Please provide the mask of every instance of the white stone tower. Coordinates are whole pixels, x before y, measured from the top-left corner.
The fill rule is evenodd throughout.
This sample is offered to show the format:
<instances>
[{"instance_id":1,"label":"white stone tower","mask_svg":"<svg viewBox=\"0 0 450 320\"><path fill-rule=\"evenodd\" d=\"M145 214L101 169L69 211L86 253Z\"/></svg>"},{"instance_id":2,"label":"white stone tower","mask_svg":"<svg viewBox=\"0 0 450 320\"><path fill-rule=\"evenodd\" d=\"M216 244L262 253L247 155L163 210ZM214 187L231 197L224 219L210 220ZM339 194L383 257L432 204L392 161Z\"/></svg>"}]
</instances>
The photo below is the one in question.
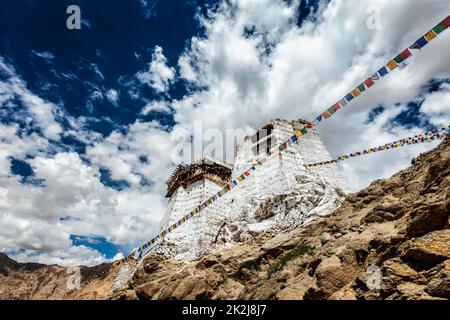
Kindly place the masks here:
<instances>
[{"instance_id":1,"label":"white stone tower","mask_svg":"<svg viewBox=\"0 0 450 320\"><path fill-rule=\"evenodd\" d=\"M256 159L272 154L273 156L251 172L251 176L241 182L230 192L170 234L156 250L171 255L180 260L193 260L198 258L216 244L232 241L244 241L253 235L273 228L284 229L291 228L300 224L306 224L320 217L326 216L336 209L343 200L346 188L336 165L311 168L306 168L303 164L332 160L318 134L312 129L295 143L279 154L278 147L292 136L296 130L303 128L308 122L302 120L290 121L277 119L270 122L252 136L248 136L237 150L233 167L209 156L191 165L178 167L168 181L167 197L170 197L168 208L162 221L161 229L175 222L239 176L253 164ZM275 205L273 215L261 215L261 209L274 199L278 199L279 203Z\"/></svg>"},{"instance_id":2,"label":"white stone tower","mask_svg":"<svg viewBox=\"0 0 450 320\"><path fill-rule=\"evenodd\" d=\"M233 166L211 157L206 156L199 161L189 165L183 166L178 166L171 176L167 183L167 192L166 197L170 198L166 212L161 223L161 231L176 222L188 213L224 187L229 185ZM216 236L219 227L223 219L226 203L220 201L207 207L200 215L193 218L178 229L166 236L163 245L158 246L156 251L167 253L175 255L180 259L189 260L199 256L203 253L203 249L207 248L211 238Z\"/></svg>"}]
</instances>

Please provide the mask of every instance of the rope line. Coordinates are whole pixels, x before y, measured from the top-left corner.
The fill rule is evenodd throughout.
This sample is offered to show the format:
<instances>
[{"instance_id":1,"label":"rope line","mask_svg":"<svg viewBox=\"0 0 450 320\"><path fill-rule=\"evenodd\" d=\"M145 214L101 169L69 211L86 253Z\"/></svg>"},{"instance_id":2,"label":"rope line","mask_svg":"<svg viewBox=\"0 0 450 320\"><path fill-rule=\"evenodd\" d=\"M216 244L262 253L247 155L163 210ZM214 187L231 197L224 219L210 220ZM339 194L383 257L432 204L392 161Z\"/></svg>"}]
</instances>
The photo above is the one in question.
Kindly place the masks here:
<instances>
[{"instance_id":1,"label":"rope line","mask_svg":"<svg viewBox=\"0 0 450 320\"><path fill-rule=\"evenodd\" d=\"M432 142L438 139L445 139L447 134L449 133L449 126L439 129L435 130L427 133L423 135L417 135L404 138L381 146L374 147L357 152L350 153L339 157L335 159L327 161L308 164L305 164L305 167L314 167L335 164L339 162L347 160L351 158L362 156L374 153L388 150L398 148L409 145L418 144L428 142Z\"/></svg>"}]
</instances>

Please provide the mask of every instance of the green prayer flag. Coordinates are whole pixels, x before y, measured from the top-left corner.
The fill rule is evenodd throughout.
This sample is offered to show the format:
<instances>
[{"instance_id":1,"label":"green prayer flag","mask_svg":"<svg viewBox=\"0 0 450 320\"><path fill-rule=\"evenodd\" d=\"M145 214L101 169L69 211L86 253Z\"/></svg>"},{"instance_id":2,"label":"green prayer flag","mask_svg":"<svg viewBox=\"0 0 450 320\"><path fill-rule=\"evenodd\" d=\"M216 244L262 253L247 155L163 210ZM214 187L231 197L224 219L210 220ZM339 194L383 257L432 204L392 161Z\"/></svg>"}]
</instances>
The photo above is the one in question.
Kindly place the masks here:
<instances>
[{"instance_id":1,"label":"green prayer flag","mask_svg":"<svg viewBox=\"0 0 450 320\"><path fill-rule=\"evenodd\" d=\"M438 24L438 25L433 28L433 31L437 34L438 34L445 30L447 28L441 23Z\"/></svg>"},{"instance_id":2,"label":"green prayer flag","mask_svg":"<svg viewBox=\"0 0 450 320\"><path fill-rule=\"evenodd\" d=\"M405 60L402 55L398 55L398 56L394 58L394 61L399 64Z\"/></svg>"},{"instance_id":3,"label":"green prayer flag","mask_svg":"<svg viewBox=\"0 0 450 320\"><path fill-rule=\"evenodd\" d=\"M362 84L357 87L361 92L365 91L365 86L366 85Z\"/></svg>"}]
</instances>

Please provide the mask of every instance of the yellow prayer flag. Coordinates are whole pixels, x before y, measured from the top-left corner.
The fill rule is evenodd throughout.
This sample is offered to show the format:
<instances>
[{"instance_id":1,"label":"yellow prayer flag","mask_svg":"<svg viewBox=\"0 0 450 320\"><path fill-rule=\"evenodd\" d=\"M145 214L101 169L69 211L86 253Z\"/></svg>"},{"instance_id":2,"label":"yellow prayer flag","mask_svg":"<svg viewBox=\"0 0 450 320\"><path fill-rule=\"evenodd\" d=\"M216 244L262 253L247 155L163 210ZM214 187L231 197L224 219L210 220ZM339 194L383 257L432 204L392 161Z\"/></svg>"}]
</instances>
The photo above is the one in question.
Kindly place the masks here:
<instances>
[{"instance_id":1,"label":"yellow prayer flag","mask_svg":"<svg viewBox=\"0 0 450 320\"><path fill-rule=\"evenodd\" d=\"M302 136L302 132L298 130L295 131L295 136L297 137L301 137Z\"/></svg>"},{"instance_id":2,"label":"yellow prayer flag","mask_svg":"<svg viewBox=\"0 0 450 320\"><path fill-rule=\"evenodd\" d=\"M431 29L425 36L425 38L429 41L433 40L436 36L436 35Z\"/></svg>"},{"instance_id":3,"label":"yellow prayer flag","mask_svg":"<svg viewBox=\"0 0 450 320\"><path fill-rule=\"evenodd\" d=\"M326 111L322 114L325 119L327 119L332 115L327 111Z\"/></svg>"},{"instance_id":4,"label":"yellow prayer flag","mask_svg":"<svg viewBox=\"0 0 450 320\"><path fill-rule=\"evenodd\" d=\"M394 70L398 65L394 60L392 60L386 65L388 66L390 70Z\"/></svg>"},{"instance_id":5,"label":"yellow prayer flag","mask_svg":"<svg viewBox=\"0 0 450 320\"><path fill-rule=\"evenodd\" d=\"M356 88L350 93L352 93L354 97L356 97L360 95L361 93L359 89L357 88Z\"/></svg>"}]
</instances>

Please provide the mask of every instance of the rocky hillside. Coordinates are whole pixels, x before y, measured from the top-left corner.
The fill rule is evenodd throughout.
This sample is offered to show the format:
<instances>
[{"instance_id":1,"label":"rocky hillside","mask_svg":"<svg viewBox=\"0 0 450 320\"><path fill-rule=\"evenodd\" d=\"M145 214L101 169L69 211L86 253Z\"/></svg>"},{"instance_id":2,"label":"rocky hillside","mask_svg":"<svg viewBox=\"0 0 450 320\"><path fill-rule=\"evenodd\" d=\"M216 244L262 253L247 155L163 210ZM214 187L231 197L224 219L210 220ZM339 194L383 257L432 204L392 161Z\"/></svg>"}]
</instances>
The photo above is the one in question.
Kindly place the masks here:
<instances>
[{"instance_id":1,"label":"rocky hillside","mask_svg":"<svg viewBox=\"0 0 450 320\"><path fill-rule=\"evenodd\" d=\"M414 159L411 167L396 174L389 179L375 181L366 189L348 196L343 204L331 216L313 222L307 227L301 226L289 231L277 232L271 231L255 234L251 237L238 238L232 243L218 245L200 260L185 263L154 254L147 257L130 282L110 295L109 290L117 272L105 273L106 265L81 269L82 279L82 288L78 290L67 290L67 271L64 267L33 264L20 264L0 254L0 298L43 299L285 299L450 299L450 142L448 138L435 149ZM261 209L261 215L293 206L291 197L287 195L275 198Z\"/></svg>"},{"instance_id":2,"label":"rocky hillside","mask_svg":"<svg viewBox=\"0 0 450 320\"><path fill-rule=\"evenodd\" d=\"M72 289L74 272L67 269L67 268L55 265L46 265L35 263L19 263L11 259L4 254L0 252L0 299L106 299L113 280L117 273L115 269L108 274L108 265L105 264L93 267L81 267L80 271L81 289Z\"/></svg>"},{"instance_id":3,"label":"rocky hillside","mask_svg":"<svg viewBox=\"0 0 450 320\"><path fill-rule=\"evenodd\" d=\"M435 149L414 159L411 167L396 174L389 179L375 181L368 188L347 197L342 206L329 217L305 227L299 227L288 232L265 232L245 241L217 247L199 261L185 263L155 255L149 256L128 284L113 294L110 298L117 299L358 299L450 299L450 143L448 139ZM285 200L277 198L271 206L275 208Z\"/></svg>"}]
</instances>

